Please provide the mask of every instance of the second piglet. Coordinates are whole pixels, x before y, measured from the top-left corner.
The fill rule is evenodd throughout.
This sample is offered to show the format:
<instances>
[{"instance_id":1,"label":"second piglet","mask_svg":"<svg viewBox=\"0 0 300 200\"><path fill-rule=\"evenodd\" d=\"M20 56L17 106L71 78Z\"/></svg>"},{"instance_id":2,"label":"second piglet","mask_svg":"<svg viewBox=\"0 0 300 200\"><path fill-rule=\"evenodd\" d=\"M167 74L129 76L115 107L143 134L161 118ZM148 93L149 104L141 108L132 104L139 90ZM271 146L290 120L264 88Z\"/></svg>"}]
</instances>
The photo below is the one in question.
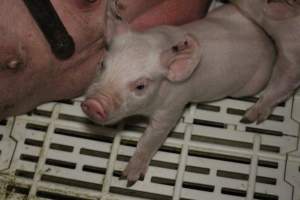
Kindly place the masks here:
<instances>
[{"instance_id":1,"label":"second piglet","mask_svg":"<svg viewBox=\"0 0 300 200\"><path fill-rule=\"evenodd\" d=\"M99 69L99 74L86 93L86 99L82 104L83 111L95 122L104 125L114 123L126 117L133 115L143 115L149 117L150 122L144 134L138 142L137 149L123 173L123 177L127 178L129 186L136 182L139 178L145 176L150 161L180 117L185 106L189 102L204 102L217 100L228 96L239 97L253 95L262 90L268 81L272 70L272 66L275 55L274 47L264 32L245 17L232 5L222 7L212 12L204 19L180 27L166 26L157 27L141 33L131 30L126 23L120 20L116 2L112 1L111 5L107 6L106 36L108 44L108 49Z\"/></svg>"},{"instance_id":2,"label":"second piglet","mask_svg":"<svg viewBox=\"0 0 300 200\"><path fill-rule=\"evenodd\" d=\"M260 98L258 102L247 111L244 118L240 121L247 123L255 122L260 123L267 119L276 105L277 105L291 96L300 85L300 0L240 0L236 3L245 14L247 16L253 20L269 34L275 42L278 50L278 57L269 83L263 94Z\"/></svg>"}]
</instances>

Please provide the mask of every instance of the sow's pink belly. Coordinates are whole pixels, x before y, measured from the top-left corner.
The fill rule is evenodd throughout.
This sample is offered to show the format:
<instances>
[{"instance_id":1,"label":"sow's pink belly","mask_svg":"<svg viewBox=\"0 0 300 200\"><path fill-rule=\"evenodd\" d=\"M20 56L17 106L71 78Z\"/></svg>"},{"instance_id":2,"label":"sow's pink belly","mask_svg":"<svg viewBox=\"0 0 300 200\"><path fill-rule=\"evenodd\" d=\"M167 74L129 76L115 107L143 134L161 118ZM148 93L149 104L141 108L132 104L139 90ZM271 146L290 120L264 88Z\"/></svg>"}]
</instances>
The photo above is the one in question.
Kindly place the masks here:
<instances>
[{"instance_id":1,"label":"sow's pink belly","mask_svg":"<svg viewBox=\"0 0 300 200\"><path fill-rule=\"evenodd\" d=\"M76 97L82 94L92 79L102 54L103 40L102 36L103 30L103 23L101 15L101 0L70 0L66 1L56 0L51 1L67 30L74 40L76 45L75 54L69 59L65 61L58 60L52 53L46 40L22 1L18 0L2 0L0 8L0 119L13 115L20 114L29 111L39 104L49 101ZM137 1L129 0L120 0L124 7L124 18L130 20L132 26L139 30L162 24L172 24L176 25L188 22L199 18L203 16L207 7L208 0L201 1L197 0L141 0ZM17 63L16 68L7 67Z\"/></svg>"}]
</instances>

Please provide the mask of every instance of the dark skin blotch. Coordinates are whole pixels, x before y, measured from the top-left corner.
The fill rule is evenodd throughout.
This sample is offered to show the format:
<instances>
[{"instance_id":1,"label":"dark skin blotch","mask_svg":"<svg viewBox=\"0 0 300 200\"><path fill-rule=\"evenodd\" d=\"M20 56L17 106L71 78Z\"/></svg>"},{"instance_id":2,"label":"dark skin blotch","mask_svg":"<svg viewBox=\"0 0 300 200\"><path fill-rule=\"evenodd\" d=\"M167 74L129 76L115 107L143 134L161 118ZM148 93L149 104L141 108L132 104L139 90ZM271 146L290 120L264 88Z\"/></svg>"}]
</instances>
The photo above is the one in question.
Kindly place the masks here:
<instances>
[{"instance_id":1,"label":"dark skin blotch","mask_svg":"<svg viewBox=\"0 0 300 200\"><path fill-rule=\"evenodd\" d=\"M2 63L0 63L0 70L3 70L7 68L7 65Z\"/></svg>"},{"instance_id":2,"label":"dark skin blotch","mask_svg":"<svg viewBox=\"0 0 300 200\"><path fill-rule=\"evenodd\" d=\"M176 53L182 50L183 48L184 50L184 47L180 47L177 45L176 45L172 47L172 51L175 53ZM187 40L186 42L185 40L184 45L185 47L189 45Z\"/></svg>"},{"instance_id":3,"label":"dark skin blotch","mask_svg":"<svg viewBox=\"0 0 300 200\"><path fill-rule=\"evenodd\" d=\"M177 53L179 51L179 47L177 46L173 46L172 48L173 52Z\"/></svg>"},{"instance_id":4,"label":"dark skin blotch","mask_svg":"<svg viewBox=\"0 0 300 200\"><path fill-rule=\"evenodd\" d=\"M107 51L109 51L110 47L108 43L106 41L104 44L104 49Z\"/></svg>"},{"instance_id":5,"label":"dark skin blotch","mask_svg":"<svg viewBox=\"0 0 300 200\"><path fill-rule=\"evenodd\" d=\"M94 3L98 0L85 0L89 3Z\"/></svg>"},{"instance_id":6,"label":"dark skin blotch","mask_svg":"<svg viewBox=\"0 0 300 200\"><path fill-rule=\"evenodd\" d=\"M14 104L7 104L3 106L3 110L5 111L13 109L15 106Z\"/></svg>"}]
</instances>

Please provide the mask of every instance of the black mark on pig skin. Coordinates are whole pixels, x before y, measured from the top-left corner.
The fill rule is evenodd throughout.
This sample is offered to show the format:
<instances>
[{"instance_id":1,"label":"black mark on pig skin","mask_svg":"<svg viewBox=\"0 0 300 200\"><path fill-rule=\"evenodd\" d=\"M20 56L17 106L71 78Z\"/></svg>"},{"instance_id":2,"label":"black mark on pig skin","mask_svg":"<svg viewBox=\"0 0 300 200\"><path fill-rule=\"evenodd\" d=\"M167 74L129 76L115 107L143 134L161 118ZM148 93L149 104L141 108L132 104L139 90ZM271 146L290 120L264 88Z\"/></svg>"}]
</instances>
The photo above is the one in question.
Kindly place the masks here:
<instances>
[{"instance_id":1,"label":"black mark on pig skin","mask_svg":"<svg viewBox=\"0 0 300 200\"><path fill-rule=\"evenodd\" d=\"M177 45L175 46L172 47L173 52L179 52L179 48Z\"/></svg>"},{"instance_id":2,"label":"black mark on pig skin","mask_svg":"<svg viewBox=\"0 0 300 200\"><path fill-rule=\"evenodd\" d=\"M37 24L44 35L50 46L53 53L58 59L63 60L70 58L75 52L75 44L73 39L68 33L61 20L55 10L55 9L49 0L23 0L33 18L34 18Z\"/></svg>"},{"instance_id":3,"label":"black mark on pig skin","mask_svg":"<svg viewBox=\"0 0 300 200\"><path fill-rule=\"evenodd\" d=\"M94 3L98 0L85 0L89 3Z\"/></svg>"},{"instance_id":4,"label":"black mark on pig skin","mask_svg":"<svg viewBox=\"0 0 300 200\"><path fill-rule=\"evenodd\" d=\"M2 106L0 106L0 112L7 112L7 111L11 110L16 106L13 104L6 104ZM3 113L0 113L1 114Z\"/></svg>"}]
</instances>

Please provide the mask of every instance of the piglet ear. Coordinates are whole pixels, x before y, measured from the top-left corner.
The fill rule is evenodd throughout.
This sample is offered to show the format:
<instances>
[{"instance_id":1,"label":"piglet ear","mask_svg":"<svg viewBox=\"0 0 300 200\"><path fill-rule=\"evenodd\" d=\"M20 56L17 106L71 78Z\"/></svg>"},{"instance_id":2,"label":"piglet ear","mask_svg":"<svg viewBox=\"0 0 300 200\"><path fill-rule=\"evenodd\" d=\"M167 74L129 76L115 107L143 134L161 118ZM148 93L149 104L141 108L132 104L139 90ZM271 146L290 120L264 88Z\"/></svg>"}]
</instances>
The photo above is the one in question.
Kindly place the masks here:
<instances>
[{"instance_id":1,"label":"piglet ear","mask_svg":"<svg viewBox=\"0 0 300 200\"><path fill-rule=\"evenodd\" d=\"M200 46L197 39L192 35L188 33L182 41L180 41L169 49L162 52L161 57L161 61L162 65L166 70L166 76L169 80L174 82L183 81L190 77L198 65L201 57Z\"/></svg>"},{"instance_id":2,"label":"piglet ear","mask_svg":"<svg viewBox=\"0 0 300 200\"><path fill-rule=\"evenodd\" d=\"M103 13L105 13L104 20L104 26L105 28L104 33L106 40L107 43L110 43L113 37L117 36L117 35L129 32L130 30L129 24L124 20L120 14L122 9L125 7L121 4L120 0L103 0L103 9L104 9Z\"/></svg>"},{"instance_id":3,"label":"piglet ear","mask_svg":"<svg viewBox=\"0 0 300 200\"><path fill-rule=\"evenodd\" d=\"M264 10L265 14L271 18L275 20L282 20L294 17L298 15L299 15L299 11L297 11L297 8L294 8L300 3L294 0L280 0L282 1L274 0L267 0Z\"/></svg>"}]
</instances>

